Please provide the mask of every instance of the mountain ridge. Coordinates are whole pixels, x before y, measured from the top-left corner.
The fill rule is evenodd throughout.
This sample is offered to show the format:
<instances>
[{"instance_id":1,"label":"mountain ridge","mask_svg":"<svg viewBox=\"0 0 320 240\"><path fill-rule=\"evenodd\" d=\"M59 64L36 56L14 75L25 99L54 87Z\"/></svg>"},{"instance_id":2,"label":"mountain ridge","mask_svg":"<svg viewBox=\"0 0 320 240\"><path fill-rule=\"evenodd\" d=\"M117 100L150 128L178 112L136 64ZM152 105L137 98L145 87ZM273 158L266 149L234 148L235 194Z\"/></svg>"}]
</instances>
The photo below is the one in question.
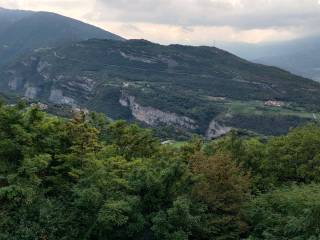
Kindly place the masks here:
<instances>
[{"instance_id":1,"label":"mountain ridge","mask_svg":"<svg viewBox=\"0 0 320 240\"><path fill-rule=\"evenodd\" d=\"M277 68L251 63L225 51L212 47L197 47L178 45L170 45L166 46L149 42L145 40L131 40L121 41L93 39L65 45L51 49L43 49L28 56L3 69L0 90L5 91L12 91L26 97L56 104L64 104L76 107L85 107L95 111L102 112L116 119L138 120L150 125L165 126L169 125L206 135L217 136L235 127L241 126L249 130L257 130L264 134L274 133L279 134L300 123L313 119L312 114L320 111L317 103L320 101L320 84L308 79L293 75L286 71ZM281 108L265 106L267 100L273 100L281 102ZM279 122L279 128L272 126L273 121Z\"/></svg>"},{"instance_id":2,"label":"mountain ridge","mask_svg":"<svg viewBox=\"0 0 320 240\"><path fill-rule=\"evenodd\" d=\"M67 17L55 13L47 12L36 12L4 9L6 10L0 11L0 19L7 21L0 30L0 65L4 65L15 59L17 57L38 48L54 47L69 42L85 40L92 38L104 38L118 40L124 40L123 38L107 31L89 24Z\"/></svg>"}]
</instances>

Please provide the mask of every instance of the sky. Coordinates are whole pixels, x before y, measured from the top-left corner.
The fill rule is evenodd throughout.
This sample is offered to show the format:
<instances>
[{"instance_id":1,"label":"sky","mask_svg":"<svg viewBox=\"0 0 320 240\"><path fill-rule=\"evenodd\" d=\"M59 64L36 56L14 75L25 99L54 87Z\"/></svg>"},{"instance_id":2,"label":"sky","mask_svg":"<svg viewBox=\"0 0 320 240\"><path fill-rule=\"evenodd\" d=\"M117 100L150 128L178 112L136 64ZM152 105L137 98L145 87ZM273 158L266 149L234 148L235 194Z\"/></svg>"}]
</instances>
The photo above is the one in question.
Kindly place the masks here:
<instances>
[{"instance_id":1,"label":"sky","mask_svg":"<svg viewBox=\"0 0 320 240\"><path fill-rule=\"evenodd\" d=\"M133 38L138 39L144 38L151 41L165 44L174 43L197 45L213 45L218 42L266 43L272 41L281 41L294 39L320 33L320 0L0 0L0 6L7 8L54 12L84 21L102 28L129 39Z\"/></svg>"}]
</instances>

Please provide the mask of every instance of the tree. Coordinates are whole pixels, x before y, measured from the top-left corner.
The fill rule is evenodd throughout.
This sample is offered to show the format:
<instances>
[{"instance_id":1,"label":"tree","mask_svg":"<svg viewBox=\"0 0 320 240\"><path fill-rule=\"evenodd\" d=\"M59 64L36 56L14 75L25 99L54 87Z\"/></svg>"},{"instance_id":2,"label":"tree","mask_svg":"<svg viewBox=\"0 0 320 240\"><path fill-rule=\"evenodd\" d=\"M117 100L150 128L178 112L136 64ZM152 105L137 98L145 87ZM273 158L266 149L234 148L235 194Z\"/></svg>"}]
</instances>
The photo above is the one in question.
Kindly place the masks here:
<instances>
[{"instance_id":1,"label":"tree","mask_svg":"<svg viewBox=\"0 0 320 240\"><path fill-rule=\"evenodd\" d=\"M308 185L285 187L259 196L251 201L247 206L245 210L245 215L248 222L251 226L249 235L251 239L264 239L268 240L273 239L281 240L292 239L300 240L309 239L320 239L320 186L312 184L313 185Z\"/></svg>"},{"instance_id":2,"label":"tree","mask_svg":"<svg viewBox=\"0 0 320 240\"><path fill-rule=\"evenodd\" d=\"M320 182L320 127L315 124L310 124L290 131L288 135L279 137L272 138L267 144L266 153L266 157L262 164L265 175L269 174L273 176L277 184L296 183L303 183Z\"/></svg>"},{"instance_id":3,"label":"tree","mask_svg":"<svg viewBox=\"0 0 320 240\"><path fill-rule=\"evenodd\" d=\"M190 167L192 172L200 177L199 182L193 187L193 196L199 201L206 204L208 209L206 219L206 234L202 235L202 239L237 239L243 230L244 224L240 217L240 211L243 204L248 198L249 194L249 189L250 183L248 175L242 173L240 168L235 164L229 156L222 153L218 153L208 157L199 152L190 159Z\"/></svg>"},{"instance_id":4,"label":"tree","mask_svg":"<svg viewBox=\"0 0 320 240\"><path fill-rule=\"evenodd\" d=\"M142 157L146 157L147 158L152 156L157 150L159 144L158 140L153 137L151 130L139 128L137 125L130 125L123 121L117 121L112 123L108 127L108 139L107 143L114 145L118 154L125 157L126 159L130 159Z\"/></svg>"}]
</instances>

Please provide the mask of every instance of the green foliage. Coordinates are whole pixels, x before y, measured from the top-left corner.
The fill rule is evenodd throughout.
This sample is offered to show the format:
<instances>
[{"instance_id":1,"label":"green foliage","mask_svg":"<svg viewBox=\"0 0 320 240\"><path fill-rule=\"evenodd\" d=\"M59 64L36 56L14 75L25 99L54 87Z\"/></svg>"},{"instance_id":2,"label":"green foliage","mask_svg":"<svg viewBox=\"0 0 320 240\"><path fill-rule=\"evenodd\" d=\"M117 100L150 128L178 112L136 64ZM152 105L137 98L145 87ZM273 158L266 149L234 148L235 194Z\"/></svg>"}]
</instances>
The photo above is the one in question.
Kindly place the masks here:
<instances>
[{"instance_id":1,"label":"green foliage","mask_svg":"<svg viewBox=\"0 0 320 240\"><path fill-rule=\"evenodd\" d=\"M228 118L224 119L224 124L228 126L232 126L239 129L249 129L254 132L264 135L269 136L277 136L285 134L291 129L289 128L294 128L307 123L312 119L303 117L297 115L293 116L282 114L268 114L266 113L257 115L252 113L247 114L233 114L232 118ZM312 115L310 112L310 116Z\"/></svg>"},{"instance_id":2,"label":"green foliage","mask_svg":"<svg viewBox=\"0 0 320 240\"><path fill-rule=\"evenodd\" d=\"M318 182L320 181L320 129L317 125L312 124L292 130L288 135L271 139L267 146L267 157L264 164L264 168L269 172L274 172L275 177L277 182L301 182L305 183Z\"/></svg>"},{"instance_id":3,"label":"green foliage","mask_svg":"<svg viewBox=\"0 0 320 240\"><path fill-rule=\"evenodd\" d=\"M264 142L256 138L244 139L239 138L234 132L223 138L212 142L207 145L204 150L207 155L211 155L220 151L230 154L233 160L245 171L250 173L252 177L253 189L254 192L264 192L270 189L281 185L285 185L295 183L305 183L320 182L319 174L320 164L319 155L320 157L320 127L316 124L309 124L305 126L291 130L287 135L271 138Z\"/></svg>"},{"instance_id":4,"label":"green foliage","mask_svg":"<svg viewBox=\"0 0 320 240\"><path fill-rule=\"evenodd\" d=\"M249 176L245 175L236 165L229 156L220 153L209 157L199 154L194 155L191 159L190 165L193 172L201 177L200 179L194 187L193 192L195 198L206 204L208 208L206 216L206 229L207 233L203 236L204 239L208 239L212 238L217 239L236 239L243 230L244 224L241 220L240 215L240 211L243 204L248 198L249 194L249 184L250 186Z\"/></svg>"},{"instance_id":5,"label":"green foliage","mask_svg":"<svg viewBox=\"0 0 320 240\"><path fill-rule=\"evenodd\" d=\"M203 140L196 137L179 148L168 145L161 145L149 130L122 121L110 122L100 115L94 114L87 116L79 114L70 120L50 116L42 112L37 108L27 108L24 103L13 106L0 105L0 239L13 240L41 240L72 239L95 240L105 239L178 240L203 240L208 239L231 240L246 237L250 239L319 239L319 170L320 128L316 125L309 125L291 131L288 135L274 138L264 141L254 138L241 138L235 131L221 139L205 144Z\"/></svg>"},{"instance_id":6,"label":"green foliage","mask_svg":"<svg viewBox=\"0 0 320 240\"><path fill-rule=\"evenodd\" d=\"M1 206L0 211L0 239L103 239L108 236L112 239L143 239L147 236L152 239L162 239L165 235L169 240L172 236L189 238L200 226L200 216L202 211L194 206L191 196L192 176L184 162L176 157L170 158L169 152L161 147L157 140L152 137L151 132L123 122L108 123L96 116L91 116L88 121L81 114L72 120L63 120L53 117L49 117L35 108L25 109L20 106L14 107L0 107L1 154L0 197ZM160 222L163 217L168 220L164 223ZM182 222L176 226L176 220Z\"/></svg>"},{"instance_id":7,"label":"green foliage","mask_svg":"<svg viewBox=\"0 0 320 240\"><path fill-rule=\"evenodd\" d=\"M111 123L108 127L108 131L109 139L108 143L114 146L118 154L128 159L144 157L151 157L156 151L157 145L158 147L157 140L152 136L152 132L149 130L140 128L136 125L129 125L124 121L116 121L118 122Z\"/></svg>"},{"instance_id":8,"label":"green foliage","mask_svg":"<svg viewBox=\"0 0 320 240\"><path fill-rule=\"evenodd\" d=\"M300 240L311 240L320 238L320 185L307 185L305 186L296 186L283 188L260 196L250 202L245 210L245 214L251 226L250 239L283 240L287 239Z\"/></svg>"}]
</instances>

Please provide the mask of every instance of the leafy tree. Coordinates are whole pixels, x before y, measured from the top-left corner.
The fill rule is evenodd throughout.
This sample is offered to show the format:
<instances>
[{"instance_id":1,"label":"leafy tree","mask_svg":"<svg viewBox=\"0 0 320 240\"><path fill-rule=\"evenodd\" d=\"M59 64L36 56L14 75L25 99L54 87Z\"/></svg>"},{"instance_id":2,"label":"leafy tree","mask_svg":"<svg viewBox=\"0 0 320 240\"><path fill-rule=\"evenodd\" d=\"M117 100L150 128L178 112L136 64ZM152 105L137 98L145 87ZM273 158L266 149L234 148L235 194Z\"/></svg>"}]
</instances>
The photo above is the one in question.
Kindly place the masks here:
<instances>
[{"instance_id":1,"label":"leafy tree","mask_svg":"<svg viewBox=\"0 0 320 240\"><path fill-rule=\"evenodd\" d=\"M275 180L278 184L295 182L298 183L303 183L320 182L320 127L314 124L310 124L296 129L289 132L289 134L284 136L273 138L268 142L266 151L266 159L262 162L263 166L263 169L266 173L274 176Z\"/></svg>"},{"instance_id":2,"label":"leafy tree","mask_svg":"<svg viewBox=\"0 0 320 240\"><path fill-rule=\"evenodd\" d=\"M212 155L218 152L223 152L229 154L234 162L243 170L251 174L252 182L252 190L254 193L265 192L278 186L286 184L299 183L306 183L319 182L320 158L320 127L316 124L309 124L309 125L291 130L287 135L270 138L266 143L254 138L248 139L241 139L233 134L208 144L204 150L207 155Z\"/></svg>"},{"instance_id":3,"label":"leafy tree","mask_svg":"<svg viewBox=\"0 0 320 240\"><path fill-rule=\"evenodd\" d=\"M118 121L111 123L108 127L108 139L109 139L108 143L114 145L119 155L123 156L127 159L137 158L142 157L151 157L156 151L158 145L158 141L152 136L152 131L146 129L142 129L135 125L130 125L123 121Z\"/></svg>"},{"instance_id":4,"label":"leafy tree","mask_svg":"<svg viewBox=\"0 0 320 240\"><path fill-rule=\"evenodd\" d=\"M311 240L320 238L320 185L307 185L303 186L299 186L285 187L262 195L252 200L248 205L245 211L246 218L251 226L249 239L266 239L270 240L274 239L281 240L289 239L302 240L306 239Z\"/></svg>"},{"instance_id":5,"label":"leafy tree","mask_svg":"<svg viewBox=\"0 0 320 240\"><path fill-rule=\"evenodd\" d=\"M240 169L232 160L229 156L221 153L208 157L198 152L190 161L190 165L192 172L201 178L199 182L193 187L193 196L198 200L206 204L208 208L206 219L206 229L205 234L201 237L204 239L237 239L239 235L244 229L244 223L240 217L240 211L243 204L248 199L250 182L249 180L249 176L242 173Z\"/></svg>"}]
</instances>

